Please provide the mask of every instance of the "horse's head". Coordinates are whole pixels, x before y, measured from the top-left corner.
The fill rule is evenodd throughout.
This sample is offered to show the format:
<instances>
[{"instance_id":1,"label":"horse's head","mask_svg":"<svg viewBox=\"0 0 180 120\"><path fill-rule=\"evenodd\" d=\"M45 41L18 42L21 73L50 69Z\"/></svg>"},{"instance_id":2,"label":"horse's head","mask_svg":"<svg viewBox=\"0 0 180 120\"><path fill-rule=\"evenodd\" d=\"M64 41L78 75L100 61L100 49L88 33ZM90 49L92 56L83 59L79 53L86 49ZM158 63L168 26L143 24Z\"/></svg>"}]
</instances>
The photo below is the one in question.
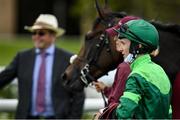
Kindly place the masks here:
<instances>
[{"instance_id":1,"label":"horse's head","mask_svg":"<svg viewBox=\"0 0 180 120\"><path fill-rule=\"evenodd\" d=\"M109 8L108 10L107 4L107 0L105 2L105 7L101 8L98 4L97 0L96 1L96 7L99 14L99 16L95 21L91 31L86 34L84 44L80 50L77 57L74 59L71 65L69 65L62 76L64 80L64 84L71 88L69 89L76 90L83 90L84 86L86 86L91 82L95 80L101 76L105 74L110 70L115 68L123 59L122 55L119 54L115 49L115 42L112 38L108 37L105 31L105 29L109 28L115 25L115 24L120 20L116 18L121 18L125 16L125 14L121 12L122 13L112 13Z\"/></svg>"}]
</instances>

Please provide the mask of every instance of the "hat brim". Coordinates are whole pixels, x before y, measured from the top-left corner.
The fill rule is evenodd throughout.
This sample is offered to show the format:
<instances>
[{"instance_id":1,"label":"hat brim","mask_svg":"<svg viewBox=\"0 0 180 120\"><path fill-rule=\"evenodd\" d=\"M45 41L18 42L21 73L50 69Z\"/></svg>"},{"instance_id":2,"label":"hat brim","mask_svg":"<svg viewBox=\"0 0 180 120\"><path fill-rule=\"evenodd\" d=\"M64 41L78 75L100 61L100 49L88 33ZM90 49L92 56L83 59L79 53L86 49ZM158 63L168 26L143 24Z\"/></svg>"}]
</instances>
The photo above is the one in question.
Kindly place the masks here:
<instances>
[{"instance_id":1,"label":"hat brim","mask_svg":"<svg viewBox=\"0 0 180 120\"><path fill-rule=\"evenodd\" d=\"M65 32L66 31L62 28L57 28L49 27L45 27L38 25L35 25L31 26L25 26L24 29L30 31L30 32L34 32L36 30L42 29L46 29L54 31L56 33L56 37L62 36Z\"/></svg>"},{"instance_id":2,"label":"hat brim","mask_svg":"<svg viewBox=\"0 0 180 120\"><path fill-rule=\"evenodd\" d=\"M106 33L107 32L109 36L113 37L117 35L118 35L117 31L114 30L121 28L120 27L120 25L117 25L108 29L106 29Z\"/></svg>"},{"instance_id":3,"label":"hat brim","mask_svg":"<svg viewBox=\"0 0 180 120\"><path fill-rule=\"evenodd\" d=\"M124 24L129 21L132 20L141 19L139 17L133 16L127 16L125 17L120 20L119 21L117 25L108 29L106 29L106 31L108 34L108 35L113 37L114 36L118 35L118 31L117 30L122 26L120 25Z\"/></svg>"}]
</instances>

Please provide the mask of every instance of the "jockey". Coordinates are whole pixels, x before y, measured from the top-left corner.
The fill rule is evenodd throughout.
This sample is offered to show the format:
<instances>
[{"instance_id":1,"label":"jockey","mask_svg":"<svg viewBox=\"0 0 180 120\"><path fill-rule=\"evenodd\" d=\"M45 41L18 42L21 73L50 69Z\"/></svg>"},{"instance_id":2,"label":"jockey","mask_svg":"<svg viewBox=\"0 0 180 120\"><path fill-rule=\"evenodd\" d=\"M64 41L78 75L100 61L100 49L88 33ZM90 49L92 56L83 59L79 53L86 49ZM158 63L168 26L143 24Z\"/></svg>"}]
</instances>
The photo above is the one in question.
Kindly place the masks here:
<instances>
[{"instance_id":1,"label":"jockey","mask_svg":"<svg viewBox=\"0 0 180 120\"><path fill-rule=\"evenodd\" d=\"M122 53L124 58L124 62L129 62L132 71L129 76L127 80L125 89L122 96L120 98L120 103L116 110L116 114L119 119L125 119L129 118L142 119L151 118L149 119L157 118L155 119L169 118L169 110L171 109L170 105L171 89L171 85L169 79L164 71L162 67L151 61L151 57L150 54L159 48L159 37L158 32L154 26L145 20L140 19L138 20L131 20L124 24L119 28L114 30L118 33L118 37L116 39L116 50Z\"/></svg>"}]
</instances>

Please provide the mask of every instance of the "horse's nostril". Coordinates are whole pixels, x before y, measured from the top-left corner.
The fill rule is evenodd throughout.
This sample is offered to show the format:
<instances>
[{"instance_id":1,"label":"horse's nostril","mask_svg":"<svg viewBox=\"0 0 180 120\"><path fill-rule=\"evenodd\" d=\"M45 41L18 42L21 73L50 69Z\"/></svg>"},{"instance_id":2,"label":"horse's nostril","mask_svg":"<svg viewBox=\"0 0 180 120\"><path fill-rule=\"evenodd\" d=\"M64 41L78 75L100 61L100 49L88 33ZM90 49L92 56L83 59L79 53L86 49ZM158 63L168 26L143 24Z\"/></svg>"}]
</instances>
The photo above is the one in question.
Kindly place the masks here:
<instances>
[{"instance_id":1,"label":"horse's nostril","mask_svg":"<svg viewBox=\"0 0 180 120\"><path fill-rule=\"evenodd\" d=\"M62 77L63 80L66 80L67 76L66 73L63 73L61 77Z\"/></svg>"}]
</instances>

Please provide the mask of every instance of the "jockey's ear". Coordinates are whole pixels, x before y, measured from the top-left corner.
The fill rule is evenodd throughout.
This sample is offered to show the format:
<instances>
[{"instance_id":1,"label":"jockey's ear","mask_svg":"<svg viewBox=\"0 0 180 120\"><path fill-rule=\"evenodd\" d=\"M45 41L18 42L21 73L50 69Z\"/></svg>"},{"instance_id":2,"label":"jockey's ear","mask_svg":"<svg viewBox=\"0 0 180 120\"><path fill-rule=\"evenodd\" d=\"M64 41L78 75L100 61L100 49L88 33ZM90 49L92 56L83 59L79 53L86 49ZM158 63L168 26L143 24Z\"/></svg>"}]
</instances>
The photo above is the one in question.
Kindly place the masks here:
<instances>
[{"instance_id":1,"label":"jockey's ear","mask_svg":"<svg viewBox=\"0 0 180 120\"><path fill-rule=\"evenodd\" d=\"M138 47L141 48L142 48L142 44L139 44Z\"/></svg>"},{"instance_id":2,"label":"jockey's ear","mask_svg":"<svg viewBox=\"0 0 180 120\"><path fill-rule=\"evenodd\" d=\"M151 52L150 55L154 57L158 55L159 53L159 48L157 48L157 49Z\"/></svg>"}]
</instances>

